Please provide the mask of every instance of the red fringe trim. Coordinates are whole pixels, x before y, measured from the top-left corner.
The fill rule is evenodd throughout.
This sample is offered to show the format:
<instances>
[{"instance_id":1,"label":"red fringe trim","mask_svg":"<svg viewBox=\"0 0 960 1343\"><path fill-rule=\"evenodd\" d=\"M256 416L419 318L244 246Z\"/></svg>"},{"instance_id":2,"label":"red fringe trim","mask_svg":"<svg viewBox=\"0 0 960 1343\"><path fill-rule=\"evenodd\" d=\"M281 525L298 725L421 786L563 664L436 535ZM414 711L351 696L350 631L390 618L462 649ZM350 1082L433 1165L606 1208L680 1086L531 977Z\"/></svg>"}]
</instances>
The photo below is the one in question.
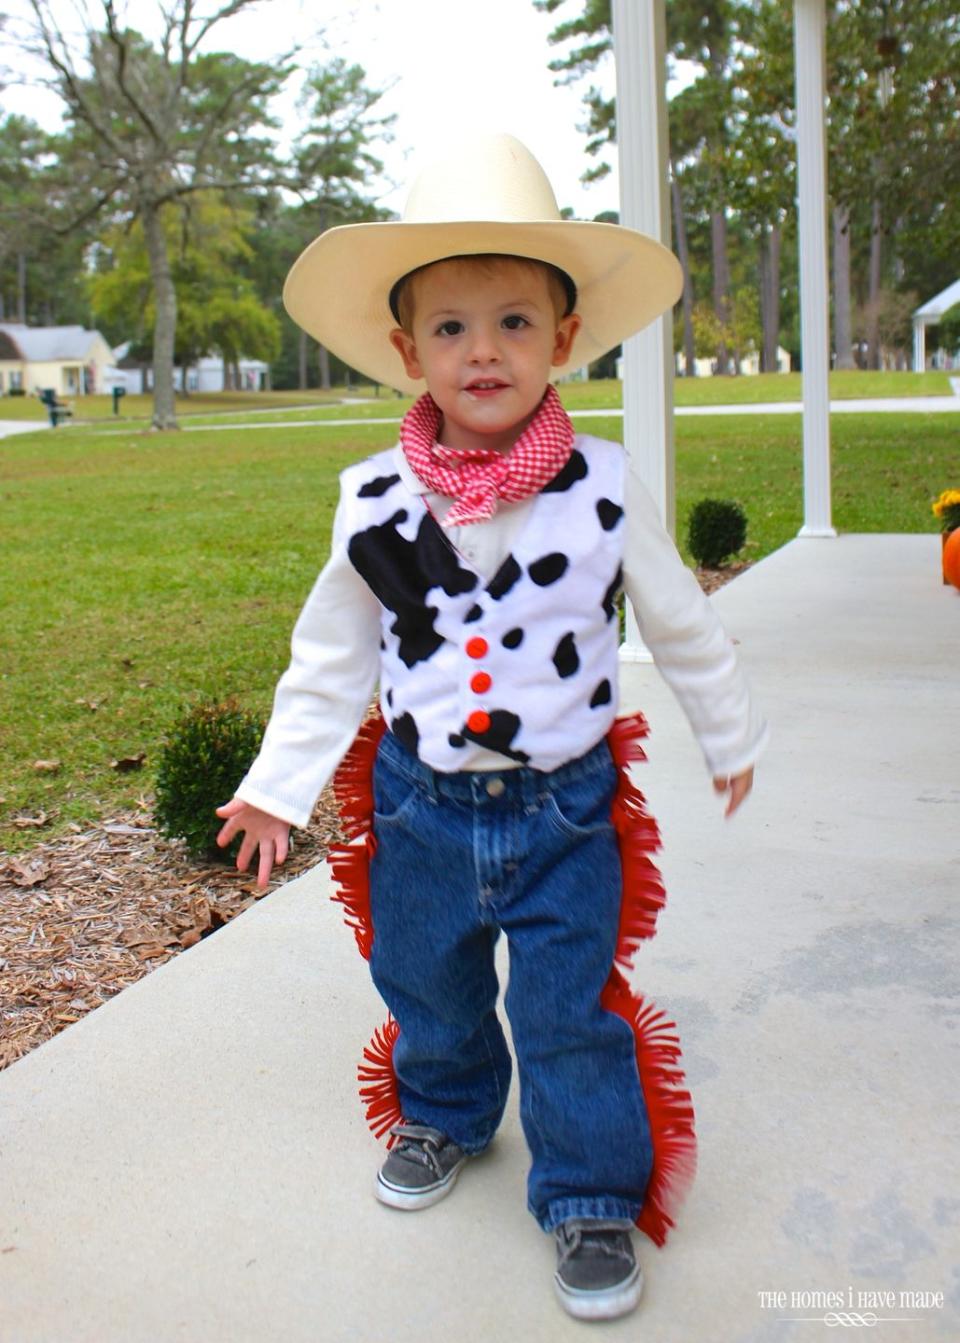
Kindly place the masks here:
<instances>
[{"instance_id":1,"label":"red fringe trim","mask_svg":"<svg viewBox=\"0 0 960 1343\"><path fill-rule=\"evenodd\" d=\"M353 743L341 762L333 778L333 789L345 835L350 840L370 830L373 812L372 773L378 746L386 730L386 722L378 710L367 718L361 726Z\"/></svg>"},{"instance_id":2,"label":"red fringe trim","mask_svg":"<svg viewBox=\"0 0 960 1343\"><path fill-rule=\"evenodd\" d=\"M649 1120L653 1150L653 1167L643 1206L635 1224L657 1245L662 1246L675 1223L674 1218L692 1183L696 1170L695 1118L690 1093L683 1086L685 1079L679 1064L681 1055L676 1025L640 995L634 995L621 975L614 969L601 995L601 1005L627 1021L634 1033L638 1068Z\"/></svg>"},{"instance_id":3,"label":"red fringe trim","mask_svg":"<svg viewBox=\"0 0 960 1343\"><path fill-rule=\"evenodd\" d=\"M692 1101L684 1085L678 1033L675 1024L640 995L634 995L620 970L629 970L640 941L655 936L657 917L667 899L661 876L650 856L661 848L658 826L647 810L644 796L629 777L629 764L647 758L639 742L649 734L649 726L641 713L616 720L607 738L620 778L611 816L619 839L623 886L618 941L610 976L601 996L601 1005L625 1019L634 1033L638 1069L649 1121L653 1154L653 1168L637 1225L657 1245L662 1247L696 1172L696 1142Z\"/></svg>"},{"instance_id":4,"label":"red fringe trim","mask_svg":"<svg viewBox=\"0 0 960 1343\"><path fill-rule=\"evenodd\" d=\"M666 895L660 872L649 856L661 847L659 829L647 810L644 796L630 778L629 763L647 758L638 742L649 734L649 729L644 717L638 713L616 720L607 738L613 760L619 771L620 779L612 807L611 818L618 834L622 871L623 893L615 965L628 971L640 942L655 935L657 917L666 902Z\"/></svg>"},{"instance_id":5,"label":"red fringe trim","mask_svg":"<svg viewBox=\"0 0 960 1343\"><path fill-rule=\"evenodd\" d=\"M327 854L333 880L339 889L331 898L345 907L344 923L354 931L358 948L364 959L369 960L373 941L373 932L370 907L369 866L377 844L372 831L373 805L372 775L377 749L387 726L378 710L363 723L355 740L334 775L333 789L345 835L349 843L332 843Z\"/></svg>"},{"instance_id":6,"label":"red fringe trim","mask_svg":"<svg viewBox=\"0 0 960 1343\"><path fill-rule=\"evenodd\" d=\"M373 932L370 909L369 865L376 847L375 840L371 832L360 842L350 844L336 843L330 845L327 858L333 880L340 888L330 898L344 907L344 923L353 930L360 954L366 960L370 959L373 941Z\"/></svg>"},{"instance_id":7,"label":"red fringe trim","mask_svg":"<svg viewBox=\"0 0 960 1343\"><path fill-rule=\"evenodd\" d=\"M382 1138L393 1125L403 1122L393 1061L393 1052L399 1032L399 1027L393 1016L389 1016L383 1026L375 1031L370 1043L363 1051L363 1061L358 1065L357 1075L360 1086L360 1097L365 1106L367 1123L377 1138ZM387 1148L392 1147L394 1139L391 1134L387 1140Z\"/></svg>"}]
</instances>

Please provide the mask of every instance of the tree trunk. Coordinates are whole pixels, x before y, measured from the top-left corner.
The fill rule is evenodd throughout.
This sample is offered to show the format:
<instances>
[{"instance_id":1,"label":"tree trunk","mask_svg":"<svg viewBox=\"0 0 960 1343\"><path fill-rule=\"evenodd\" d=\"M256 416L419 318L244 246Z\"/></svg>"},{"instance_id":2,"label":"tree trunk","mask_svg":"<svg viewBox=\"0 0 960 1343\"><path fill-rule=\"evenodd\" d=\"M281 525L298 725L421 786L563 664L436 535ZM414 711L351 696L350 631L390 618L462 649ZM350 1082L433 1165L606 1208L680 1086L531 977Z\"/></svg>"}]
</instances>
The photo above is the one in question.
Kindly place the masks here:
<instances>
[{"instance_id":1,"label":"tree trunk","mask_svg":"<svg viewBox=\"0 0 960 1343\"><path fill-rule=\"evenodd\" d=\"M882 249L881 210L879 200L875 199L873 203L871 226L871 238L869 268L869 288L867 316L868 368L872 370L880 370L881 364L879 341L879 314Z\"/></svg>"},{"instance_id":2,"label":"tree trunk","mask_svg":"<svg viewBox=\"0 0 960 1343\"><path fill-rule=\"evenodd\" d=\"M851 370L856 368L852 344L850 267L850 214L847 206L835 206L833 212L834 343L836 354L836 369L841 370Z\"/></svg>"},{"instance_id":3,"label":"tree trunk","mask_svg":"<svg viewBox=\"0 0 960 1343\"><path fill-rule=\"evenodd\" d=\"M725 328L729 322L729 267L727 249L727 231L725 209L721 208L712 212L711 219L711 228L713 263L713 306L718 319ZM727 375L729 354L725 341L722 338L717 350L718 374Z\"/></svg>"},{"instance_id":4,"label":"tree trunk","mask_svg":"<svg viewBox=\"0 0 960 1343\"><path fill-rule=\"evenodd\" d=\"M147 205L141 213L148 255L156 307L153 353L154 409L152 427L163 430L177 428L173 376L176 321L176 296L159 207Z\"/></svg>"},{"instance_id":5,"label":"tree trunk","mask_svg":"<svg viewBox=\"0 0 960 1343\"><path fill-rule=\"evenodd\" d=\"M318 366L321 389L327 391L331 390L331 376L329 352L323 345L318 345Z\"/></svg>"},{"instance_id":6,"label":"tree trunk","mask_svg":"<svg viewBox=\"0 0 960 1343\"><path fill-rule=\"evenodd\" d=\"M771 223L763 232L761 240L761 312L763 333L760 366L760 372L779 372L778 356L780 309L780 255L781 231L779 223Z\"/></svg>"},{"instance_id":7,"label":"tree trunk","mask_svg":"<svg viewBox=\"0 0 960 1343\"><path fill-rule=\"evenodd\" d=\"M302 329L299 333L299 346L298 350L299 360L299 390L304 391L308 389L308 380L307 359L308 355L307 346L307 334Z\"/></svg>"},{"instance_id":8,"label":"tree trunk","mask_svg":"<svg viewBox=\"0 0 960 1343\"><path fill-rule=\"evenodd\" d=\"M17 319L20 324L26 325L27 321L26 266L26 255L21 250L17 257Z\"/></svg>"},{"instance_id":9,"label":"tree trunk","mask_svg":"<svg viewBox=\"0 0 960 1343\"><path fill-rule=\"evenodd\" d=\"M694 336L692 319L693 299L692 280L690 272L688 245L681 190L675 174L671 171L671 187L676 245L683 272L682 310L683 318L683 340L685 375L689 377L696 374Z\"/></svg>"}]
</instances>

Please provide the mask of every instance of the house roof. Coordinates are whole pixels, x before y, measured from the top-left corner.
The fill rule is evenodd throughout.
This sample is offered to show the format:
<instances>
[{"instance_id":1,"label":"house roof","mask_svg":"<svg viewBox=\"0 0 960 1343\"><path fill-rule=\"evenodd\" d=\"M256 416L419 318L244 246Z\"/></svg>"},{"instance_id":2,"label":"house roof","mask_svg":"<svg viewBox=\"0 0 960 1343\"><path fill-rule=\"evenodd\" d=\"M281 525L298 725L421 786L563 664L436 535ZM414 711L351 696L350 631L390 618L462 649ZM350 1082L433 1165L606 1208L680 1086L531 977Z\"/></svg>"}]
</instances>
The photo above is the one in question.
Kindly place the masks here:
<instances>
[{"instance_id":1,"label":"house roof","mask_svg":"<svg viewBox=\"0 0 960 1343\"><path fill-rule=\"evenodd\" d=\"M38 362L62 360L83 360L87 357L94 342L98 339L99 333L78 325L51 327L31 327L16 323L0 323L0 333L8 338L19 351L19 357L30 362Z\"/></svg>"},{"instance_id":2,"label":"house roof","mask_svg":"<svg viewBox=\"0 0 960 1343\"><path fill-rule=\"evenodd\" d=\"M913 318L925 318L931 322L942 316L953 306L960 303L960 280L959 278L940 293L916 309L913 314Z\"/></svg>"}]
</instances>

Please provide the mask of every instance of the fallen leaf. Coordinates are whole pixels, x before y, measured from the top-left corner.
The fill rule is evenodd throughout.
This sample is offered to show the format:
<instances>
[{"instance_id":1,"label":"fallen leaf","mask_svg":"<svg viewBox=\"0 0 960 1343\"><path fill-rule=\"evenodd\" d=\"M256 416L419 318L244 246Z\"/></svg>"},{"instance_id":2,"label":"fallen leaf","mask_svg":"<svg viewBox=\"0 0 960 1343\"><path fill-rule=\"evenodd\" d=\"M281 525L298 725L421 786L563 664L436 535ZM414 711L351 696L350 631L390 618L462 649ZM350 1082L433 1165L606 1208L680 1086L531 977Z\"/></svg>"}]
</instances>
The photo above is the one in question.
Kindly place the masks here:
<instances>
[{"instance_id":1,"label":"fallen leaf","mask_svg":"<svg viewBox=\"0 0 960 1343\"><path fill-rule=\"evenodd\" d=\"M36 771L52 773L58 772L61 767L61 762L58 760L52 760L39 759L34 762L33 767Z\"/></svg>"},{"instance_id":2,"label":"fallen leaf","mask_svg":"<svg viewBox=\"0 0 960 1343\"><path fill-rule=\"evenodd\" d=\"M186 949L195 945L202 940L202 932L198 927L193 927L179 937L179 941L181 946Z\"/></svg>"},{"instance_id":3,"label":"fallen leaf","mask_svg":"<svg viewBox=\"0 0 960 1343\"><path fill-rule=\"evenodd\" d=\"M22 887L28 887L36 885L44 881L49 875L49 866L42 860L36 861L26 864L16 859L10 859L7 867L17 873L14 877L15 884Z\"/></svg>"},{"instance_id":4,"label":"fallen leaf","mask_svg":"<svg viewBox=\"0 0 960 1343\"><path fill-rule=\"evenodd\" d=\"M204 895L192 897L190 904L190 909L196 928L205 929L212 925L212 915L209 901Z\"/></svg>"},{"instance_id":5,"label":"fallen leaf","mask_svg":"<svg viewBox=\"0 0 960 1343\"><path fill-rule=\"evenodd\" d=\"M139 769L143 766L146 758L146 753L142 751L135 756L119 758L111 761L110 767L120 772L127 772Z\"/></svg>"},{"instance_id":6,"label":"fallen leaf","mask_svg":"<svg viewBox=\"0 0 960 1343\"><path fill-rule=\"evenodd\" d=\"M153 943L148 945L138 948L135 953L140 960L145 960L168 955L168 951L167 947L159 943Z\"/></svg>"},{"instance_id":7,"label":"fallen leaf","mask_svg":"<svg viewBox=\"0 0 960 1343\"><path fill-rule=\"evenodd\" d=\"M157 943L157 929L145 925L127 930L121 934L120 940L127 946L131 948L140 945L153 945Z\"/></svg>"},{"instance_id":8,"label":"fallen leaf","mask_svg":"<svg viewBox=\"0 0 960 1343\"><path fill-rule=\"evenodd\" d=\"M76 698L75 703L84 707L93 712L97 711L101 705L105 701L105 697L102 697L98 700L81 698Z\"/></svg>"},{"instance_id":9,"label":"fallen leaf","mask_svg":"<svg viewBox=\"0 0 960 1343\"><path fill-rule=\"evenodd\" d=\"M47 824L50 819L45 811L41 811L38 816L33 817L25 816L14 816L12 823L16 828L34 828L41 827Z\"/></svg>"}]
</instances>

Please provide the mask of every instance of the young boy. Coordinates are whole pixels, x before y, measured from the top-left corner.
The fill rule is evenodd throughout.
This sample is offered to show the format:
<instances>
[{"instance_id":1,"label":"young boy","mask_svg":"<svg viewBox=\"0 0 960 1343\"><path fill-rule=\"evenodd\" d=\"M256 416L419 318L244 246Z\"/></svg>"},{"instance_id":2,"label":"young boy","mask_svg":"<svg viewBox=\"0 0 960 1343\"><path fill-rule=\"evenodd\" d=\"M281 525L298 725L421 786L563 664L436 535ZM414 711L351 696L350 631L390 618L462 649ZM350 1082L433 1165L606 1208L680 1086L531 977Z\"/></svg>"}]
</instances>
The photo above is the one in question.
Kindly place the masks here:
<instances>
[{"instance_id":1,"label":"young boy","mask_svg":"<svg viewBox=\"0 0 960 1343\"><path fill-rule=\"evenodd\" d=\"M396 1025L392 1062L401 1121L375 1187L382 1203L405 1210L423 1209L449 1193L466 1160L489 1145L503 1114L512 1066L497 1014L493 948L501 930L509 938L510 974L506 998L519 1070L521 1118L531 1157L527 1203L540 1226L557 1237L556 1289L566 1310L582 1319L610 1318L635 1308L642 1284L629 1229L636 1223L662 1244L679 1175L693 1172L692 1111L675 1064L678 1050L617 969L652 927L663 896L648 856L656 836L625 771L625 728L615 728L619 589L625 585L651 653L686 711L730 815L747 795L766 733L721 625L657 519L656 510L618 445L575 434L549 379L598 357L675 302L682 282L675 258L651 239L618 226L562 221L543 171L525 148L509 136L493 136L428 169L413 188L403 222L332 229L314 242L292 268L283 296L293 318L351 365L388 384L426 392L403 420L399 446L344 470L330 558L303 608L260 754L231 802L219 808L222 845L243 830L239 869L259 850L259 882L287 855L289 824L303 824L356 732L377 682L387 727L376 752L368 924L371 972Z\"/></svg>"}]
</instances>

